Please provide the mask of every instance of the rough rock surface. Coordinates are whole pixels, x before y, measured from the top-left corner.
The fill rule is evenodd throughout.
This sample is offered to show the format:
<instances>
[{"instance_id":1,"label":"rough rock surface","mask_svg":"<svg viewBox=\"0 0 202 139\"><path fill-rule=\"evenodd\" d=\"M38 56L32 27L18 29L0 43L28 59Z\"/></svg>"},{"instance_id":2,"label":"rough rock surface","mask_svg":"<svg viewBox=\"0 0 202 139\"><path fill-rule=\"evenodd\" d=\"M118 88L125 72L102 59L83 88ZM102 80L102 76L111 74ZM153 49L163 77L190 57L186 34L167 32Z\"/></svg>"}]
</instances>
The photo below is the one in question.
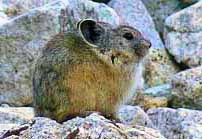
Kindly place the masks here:
<instances>
[{"instance_id":1,"label":"rough rock surface","mask_svg":"<svg viewBox=\"0 0 202 139\"><path fill-rule=\"evenodd\" d=\"M2 7L2 11L8 15L10 17L12 17L20 15L30 10L31 9L42 6L52 1L50 0L24 0L26 1L18 0L1 0L0 3L0 7Z\"/></svg>"},{"instance_id":2,"label":"rough rock surface","mask_svg":"<svg viewBox=\"0 0 202 139\"><path fill-rule=\"evenodd\" d=\"M27 15L20 16L12 20L0 27L0 89L1 87L0 94L0 103L6 103L19 106L22 105L30 104L32 101L31 89L32 85L31 80L31 71L32 65L38 54L40 50L50 38L53 35L59 32L59 24L58 18L61 8L64 7L63 4L58 2L48 6L30 11Z\"/></svg>"},{"instance_id":3,"label":"rough rock surface","mask_svg":"<svg viewBox=\"0 0 202 139\"><path fill-rule=\"evenodd\" d=\"M29 124L19 126L18 128L11 129L8 131L4 132L1 137L5 137L6 136L10 138L11 139L18 137L22 139L32 138L33 139L45 139L49 138L50 139L60 138L73 139L71 138L80 139L87 139L85 138L98 139L96 138L104 139L108 138L113 139L126 139L124 138L133 139L165 139L159 132L153 129L148 128L140 126L136 126L132 127L128 126L124 126L123 124L114 123L111 121L106 119L102 116L99 115L95 113L94 113L89 116L85 118L82 118L78 117L63 123L64 124L60 124L54 121L47 118L39 117L34 118ZM16 135L12 134L17 132L20 134Z\"/></svg>"},{"instance_id":4,"label":"rough rock surface","mask_svg":"<svg viewBox=\"0 0 202 139\"><path fill-rule=\"evenodd\" d=\"M149 88L145 90L145 94L148 95L156 97L165 97L170 95L171 89L171 85L169 84L162 84L162 85L151 87L153 88Z\"/></svg>"},{"instance_id":5,"label":"rough rock surface","mask_svg":"<svg viewBox=\"0 0 202 139\"><path fill-rule=\"evenodd\" d=\"M178 72L180 70L178 66L174 63L173 64L172 58L168 55L166 50L164 49L166 48L150 48L149 53L145 58L143 62L143 75L145 82L145 87L148 88L159 85L164 84L170 81L172 76Z\"/></svg>"},{"instance_id":6,"label":"rough rock surface","mask_svg":"<svg viewBox=\"0 0 202 139\"><path fill-rule=\"evenodd\" d=\"M4 24L8 21L8 18L6 14L3 13L5 12L0 12L0 26ZM1 11L1 7L0 9Z\"/></svg>"},{"instance_id":7,"label":"rough rock surface","mask_svg":"<svg viewBox=\"0 0 202 139\"><path fill-rule=\"evenodd\" d=\"M145 112L138 106L135 106L125 105L121 107L118 114L120 119L121 123L128 125L137 125L151 128L155 128L154 127L151 121Z\"/></svg>"},{"instance_id":8,"label":"rough rock surface","mask_svg":"<svg viewBox=\"0 0 202 139\"><path fill-rule=\"evenodd\" d=\"M167 0L169 1L165 0L142 0L145 5L147 8L150 14L153 18L157 31L162 35L163 35L164 29L164 23L166 18L173 13L174 13L180 9L179 6L179 2L180 4L179 0Z\"/></svg>"},{"instance_id":9,"label":"rough rock surface","mask_svg":"<svg viewBox=\"0 0 202 139\"><path fill-rule=\"evenodd\" d=\"M202 137L202 111L191 110L185 109L177 109L163 108L160 108L156 109L151 109L147 111L147 113L154 124L164 136L168 139L201 139Z\"/></svg>"},{"instance_id":10,"label":"rough rock surface","mask_svg":"<svg viewBox=\"0 0 202 139\"><path fill-rule=\"evenodd\" d=\"M201 19L202 15L201 9L202 1L201 1L197 3L176 13L172 15L167 18L165 24L166 22L166 27L170 30L172 30L180 32L192 32L201 31L202 29L202 23Z\"/></svg>"},{"instance_id":11,"label":"rough rock surface","mask_svg":"<svg viewBox=\"0 0 202 139\"><path fill-rule=\"evenodd\" d=\"M166 47L171 55L173 56L178 63L186 65L188 67L194 67L198 66L202 64L202 54L201 56L202 50L202 42L201 38L202 34L202 1L199 2L172 15L166 19L166 27L168 32L169 32L166 37L165 44L166 42Z\"/></svg>"},{"instance_id":12,"label":"rough rock surface","mask_svg":"<svg viewBox=\"0 0 202 139\"><path fill-rule=\"evenodd\" d=\"M136 94L133 99L132 105L136 105L140 106L145 110L147 110L151 108L165 107L168 106L168 101L170 97L171 91L171 85L169 84L162 84L164 85L157 86L143 90L138 90L136 93Z\"/></svg>"},{"instance_id":13,"label":"rough rock surface","mask_svg":"<svg viewBox=\"0 0 202 139\"><path fill-rule=\"evenodd\" d=\"M201 67L194 68L184 71L181 72L175 75L172 80L172 97L170 101L170 105L173 107L182 107L196 109L202 109L202 67L200 66Z\"/></svg>"},{"instance_id":14,"label":"rough rock surface","mask_svg":"<svg viewBox=\"0 0 202 139\"><path fill-rule=\"evenodd\" d=\"M110 8L103 4L99 4L91 1L79 0L70 0L66 1L58 0L38 8L32 10L27 13L17 17L11 20L7 23L1 26L0 27L0 103L7 103L12 105L19 106L30 104L32 101L32 97L31 93L32 89L31 76L35 61L40 53L42 49L50 38L55 35L61 31L65 30L69 30L75 27L77 22L81 19L91 17L95 17L97 20L111 23L113 25L118 25L119 19L115 12ZM67 20L71 20L73 22L66 25ZM70 14L71 12L71 16L66 16ZM65 28L62 28L64 24Z\"/></svg>"},{"instance_id":15,"label":"rough rock surface","mask_svg":"<svg viewBox=\"0 0 202 139\"><path fill-rule=\"evenodd\" d=\"M131 26L136 28L142 32L145 37L146 38L150 40L152 44L152 48L151 46L147 59L146 57L143 66L145 69L143 73L145 76L145 81L146 87L150 87L154 85L159 85L165 83L170 80L170 77L178 71L178 70L172 62L170 58L167 54L163 44L160 38L158 33L155 28L155 26L152 19L144 5L141 1L142 0L126 0L122 1L118 0L111 0L108 5L114 9L125 23Z\"/></svg>"},{"instance_id":16,"label":"rough rock surface","mask_svg":"<svg viewBox=\"0 0 202 139\"><path fill-rule=\"evenodd\" d=\"M166 48L168 49L169 53L173 55L175 59L178 63L186 65L188 67L195 67L201 65L202 65L202 43L201 39L202 35L202 31L198 32L189 32L185 33L175 32L170 32L167 34L166 41Z\"/></svg>"},{"instance_id":17,"label":"rough rock surface","mask_svg":"<svg viewBox=\"0 0 202 139\"><path fill-rule=\"evenodd\" d=\"M33 108L29 107L0 107L0 135L5 131L12 128L17 126L18 125L24 124L28 122L32 119L34 118L34 112Z\"/></svg>"}]
</instances>

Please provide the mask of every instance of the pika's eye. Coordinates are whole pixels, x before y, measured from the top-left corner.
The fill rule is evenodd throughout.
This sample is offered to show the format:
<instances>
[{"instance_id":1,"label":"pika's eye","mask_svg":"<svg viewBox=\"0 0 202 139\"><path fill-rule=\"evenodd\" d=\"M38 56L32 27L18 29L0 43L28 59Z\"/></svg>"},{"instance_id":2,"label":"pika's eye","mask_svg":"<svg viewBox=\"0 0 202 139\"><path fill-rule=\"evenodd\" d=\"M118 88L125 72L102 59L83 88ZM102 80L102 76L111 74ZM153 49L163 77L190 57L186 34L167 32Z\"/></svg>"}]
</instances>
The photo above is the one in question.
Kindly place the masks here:
<instances>
[{"instance_id":1,"label":"pika's eye","mask_svg":"<svg viewBox=\"0 0 202 139\"><path fill-rule=\"evenodd\" d=\"M128 40L132 40L133 39L133 35L130 33L125 33L123 36L124 38Z\"/></svg>"}]
</instances>

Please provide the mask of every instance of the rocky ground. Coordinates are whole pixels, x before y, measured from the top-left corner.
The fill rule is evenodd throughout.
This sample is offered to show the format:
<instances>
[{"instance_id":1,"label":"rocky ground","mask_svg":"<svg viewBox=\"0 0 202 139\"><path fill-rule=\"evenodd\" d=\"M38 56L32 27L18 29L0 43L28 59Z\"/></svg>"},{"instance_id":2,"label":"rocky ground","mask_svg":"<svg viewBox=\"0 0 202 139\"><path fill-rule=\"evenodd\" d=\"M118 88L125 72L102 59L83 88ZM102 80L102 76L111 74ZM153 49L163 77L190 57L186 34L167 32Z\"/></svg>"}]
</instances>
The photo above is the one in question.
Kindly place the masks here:
<instances>
[{"instance_id":1,"label":"rocky ground","mask_svg":"<svg viewBox=\"0 0 202 139\"><path fill-rule=\"evenodd\" d=\"M44 139L51 138L62 138L73 139L71 138L85 139L90 138L95 139L99 138L104 139L141 139L202 139L202 39L202 1L196 0L123 0L94 0L94 2L89 0L16 0L1 0L0 3L0 139L6 138L11 139L21 138L23 139L32 138L36 139L40 138ZM43 48L50 38L65 29L73 32L79 19L90 18L101 21L107 22L115 26L122 24L126 24L136 28L152 43L149 53L142 63L142 77L139 81L138 88L135 95L128 104L123 106L119 111L120 123L110 120L96 113L94 113L86 117L77 117L63 123L57 123L56 121L43 117L34 117L34 111L32 107L32 72L35 63Z\"/></svg>"}]
</instances>

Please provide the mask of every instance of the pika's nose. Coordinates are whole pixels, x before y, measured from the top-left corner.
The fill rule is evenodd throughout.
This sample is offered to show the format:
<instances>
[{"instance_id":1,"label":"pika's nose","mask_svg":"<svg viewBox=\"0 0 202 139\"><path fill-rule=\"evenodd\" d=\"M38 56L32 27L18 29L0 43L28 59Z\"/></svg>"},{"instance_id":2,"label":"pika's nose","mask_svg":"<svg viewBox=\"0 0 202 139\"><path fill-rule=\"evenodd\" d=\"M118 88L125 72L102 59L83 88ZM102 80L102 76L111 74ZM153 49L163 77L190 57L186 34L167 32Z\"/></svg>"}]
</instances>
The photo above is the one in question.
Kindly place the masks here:
<instances>
[{"instance_id":1,"label":"pika's nose","mask_svg":"<svg viewBox=\"0 0 202 139\"><path fill-rule=\"evenodd\" d=\"M141 44L147 47L148 48L152 47L151 46L151 42L150 41L145 39L141 39Z\"/></svg>"}]
</instances>

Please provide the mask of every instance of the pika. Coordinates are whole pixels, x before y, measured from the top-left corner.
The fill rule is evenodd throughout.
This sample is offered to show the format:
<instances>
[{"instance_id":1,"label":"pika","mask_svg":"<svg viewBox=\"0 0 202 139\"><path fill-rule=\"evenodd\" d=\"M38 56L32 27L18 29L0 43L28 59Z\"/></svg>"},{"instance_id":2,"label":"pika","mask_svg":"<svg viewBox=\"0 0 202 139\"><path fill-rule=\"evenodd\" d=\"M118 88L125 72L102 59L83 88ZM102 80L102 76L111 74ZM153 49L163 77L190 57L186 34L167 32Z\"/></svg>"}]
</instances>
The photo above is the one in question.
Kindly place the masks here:
<instances>
[{"instance_id":1,"label":"pika","mask_svg":"<svg viewBox=\"0 0 202 139\"><path fill-rule=\"evenodd\" d=\"M151 45L151 43L143 37L139 31L129 26L121 25L115 28L110 25L110 24L102 22L97 22L90 19L84 19L78 23L78 33L60 33L52 38L47 44L37 62L35 67L33 79L33 94L35 110L37 116L43 116L51 118L61 122L71 117L82 115L89 111L96 111L102 113L104 116L117 119L117 110L124 100L129 94L129 90L134 80L139 80L134 78L136 66L147 53Z\"/></svg>"}]
</instances>

